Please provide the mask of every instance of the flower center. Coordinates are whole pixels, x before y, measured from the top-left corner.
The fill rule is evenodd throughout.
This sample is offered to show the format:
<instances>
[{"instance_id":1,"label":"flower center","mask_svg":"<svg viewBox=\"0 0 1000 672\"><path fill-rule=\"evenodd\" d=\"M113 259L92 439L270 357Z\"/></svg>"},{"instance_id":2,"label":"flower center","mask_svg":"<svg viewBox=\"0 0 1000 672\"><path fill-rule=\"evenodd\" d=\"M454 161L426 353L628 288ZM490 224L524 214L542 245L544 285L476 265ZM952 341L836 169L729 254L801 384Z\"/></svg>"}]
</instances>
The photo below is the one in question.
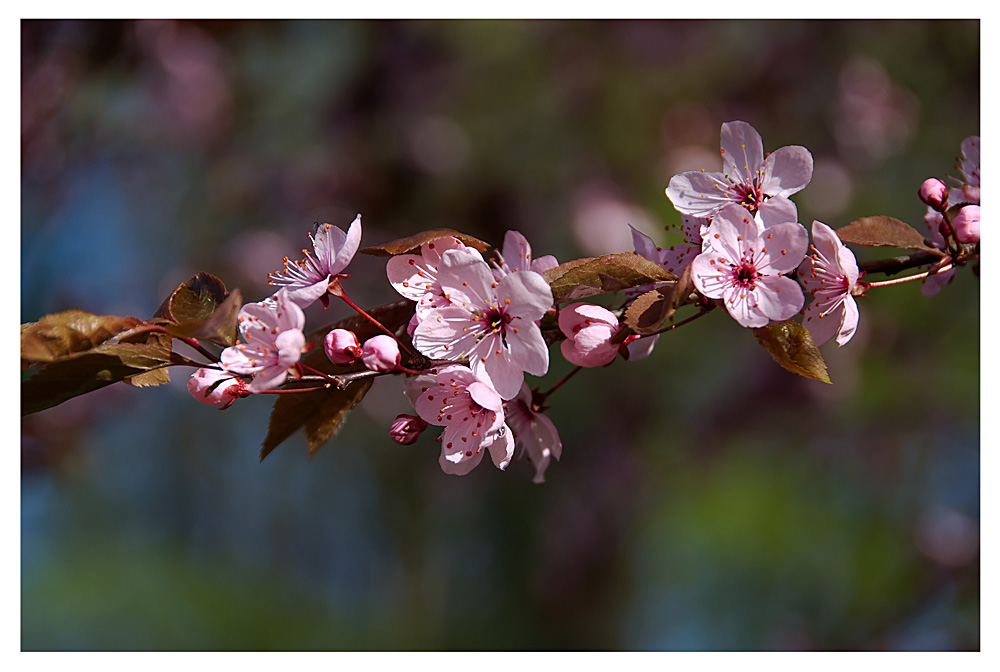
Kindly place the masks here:
<instances>
[{"instance_id":1,"label":"flower center","mask_svg":"<svg viewBox=\"0 0 1000 672\"><path fill-rule=\"evenodd\" d=\"M740 183L733 186L732 188L740 203L752 213L755 214L763 200L763 196L756 184L752 183Z\"/></svg>"},{"instance_id":2,"label":"flower center","mask_svg":"<svg viewBox=\"0 0 1000 672\"><path fill-rule=\"evenodd\" d=\"M744 258L739 264L733 267L732 276L733 283L750 290L755 289L755 280L759 277L759 273L752 262Z\"/></svg>"}]
</instances>

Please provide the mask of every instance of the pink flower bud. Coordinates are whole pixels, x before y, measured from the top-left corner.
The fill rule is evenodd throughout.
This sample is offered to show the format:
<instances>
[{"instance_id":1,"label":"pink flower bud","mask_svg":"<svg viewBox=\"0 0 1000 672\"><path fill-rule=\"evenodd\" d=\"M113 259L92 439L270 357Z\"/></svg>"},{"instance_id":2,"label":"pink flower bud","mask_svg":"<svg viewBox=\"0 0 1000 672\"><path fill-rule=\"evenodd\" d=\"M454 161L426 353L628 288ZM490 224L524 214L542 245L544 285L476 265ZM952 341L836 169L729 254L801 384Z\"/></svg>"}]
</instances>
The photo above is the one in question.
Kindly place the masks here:
<instances>
[{"instance_id":1,"label":"pink flower bud","mask_svg":"<svg viewBox=\"0 0 1000 672\"><path fill-rule=\"evenodd\" d=\"M401 357L396 340L388 335L378 335L367 340L362 347L362 361L369 370L376 371L392 371L399 365Z\"/></svg>"},{"instance_id":2,"label":"pink flower bud","mask_svg":"<svg viewBox=\"0 0 1000 672\"><path fill-rule=\"evenodd\" d=\"M391 425L389 435L392 440L401 445L408 445L413 444L424 430L430 425L421 418L413 415L400 414L395 419Z\"/></svg>"},{"instance_id":3,"label":"pink flower bud","mask_svg":"<svg viewBox=\"0 0 1000 672\"><path fill-rule=\"evenodd\" d=\"M230 373L214 369L201 368L191 375L188 382L188 390L197 401L206 405L228 407L238 398L249 396L251 393L247 388L246 382Z\"/></svg>"},{"instance_id":4,"label":"pink flower bud","mask_svg":"<svg viewBox=\"0 0 1000 672\"><path fill-rule=\"evenodd\" d=\"M334 363L340 365L350 365L362 357L362 350L355 334L349 330L335 329L328 333L324 340L324 350L329 359Z\"/></svg>"},{"instance_id":5,"label":"pink flower bud","mask_svg":"<svg viewBox=\"0 0 1000 672\"><path fill-rule=\"evenodd\" d=\"M953 223L958 241L962 243L975 243L980 241L980 206L976 205L969 205L962 208L954 219Z\"/></svg>"},{"instance_id":6,"label":"pink flower bud","mask_svg":"<svg viewBox=\"0 0 1000 672\"><path fill-rule=\"evenodd\" d=\"M618 319L611 312L597 305L581 303L562 309L558 321L560 329L567 338L561 345L561 352L569 362L578 366L589 367L603 366L613 361L619 350L619 345L610 342L619 327Z\"/></svg>"},{"instance_id":7,"label":"pink flower bud","mask_svg":"<svg viewBox=\"0 0 1000 672\"><path fill-rule=\"evenodd\" d=\"M936 178L929 178L924 181L919 190L919 198L926 204L938 210L943 210L946 206L948 198L948 189L944 182Z\"/></svg>"}]
</instances>

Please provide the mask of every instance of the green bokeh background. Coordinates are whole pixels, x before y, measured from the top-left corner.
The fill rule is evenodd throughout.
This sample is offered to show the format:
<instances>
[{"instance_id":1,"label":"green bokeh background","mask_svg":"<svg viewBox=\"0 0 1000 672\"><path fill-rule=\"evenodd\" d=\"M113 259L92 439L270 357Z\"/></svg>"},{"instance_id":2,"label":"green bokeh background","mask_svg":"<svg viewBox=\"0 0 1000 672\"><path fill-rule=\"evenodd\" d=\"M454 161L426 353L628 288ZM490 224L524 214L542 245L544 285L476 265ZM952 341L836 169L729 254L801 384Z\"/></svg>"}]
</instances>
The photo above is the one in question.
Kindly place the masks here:
<instances>
[{"instance_id":1,"label":"green bokeh background","mask_svg":"<svg viewBox=\"0 0 1000 672\"><path fill-rule=\"evenodd\" d=\"M919 282L875 291L860 302L861 327L851 344L824 346L832 387L782 371L727 315L717 313L661 338L651 358L583 372L550 400L565 449L539 486L524 462L501 473L487 463L461 478L441 474L432 437L402 448L386 438L388 421L407 408L398 379L380 379L339 436L310 460L300 434L257 464L270 402L252 397L221 413L191 401L180 369L169 386L141 391L118 384L22 421L21 640L23 649L445 649L536 650L979 649L979 281L967 267L936 297L922 297ZM364 214L364 245L447 226L498 244L507 228L522 230L538 253L577 259L642 219L661 245L678 242L661 228L680 221L662 190L678 170L716 167L720 123L741 118L758 128L768 150L796 143L811 149L818 168L812 184L795 197L803 224L818 218L836 228L865 215L888 214L922 227L923 206L914 193L924 178L949 173L963 138L980 133L980 27L976 21L243 21L185 22L26 21L22 23L21 322L70 307L148 317L174 287L196 271L211 271L252 301L267 296L266 274L302 247L314 220L346 227L357 211ZM357 258L347 288L358 303L371 306L395 300L380 259ZM306 314L311 329L347 313L314 306ZM554 352L546 387L572 368ZM604 211L597 233L580 223Z\"/></svg>"}]
</instances>

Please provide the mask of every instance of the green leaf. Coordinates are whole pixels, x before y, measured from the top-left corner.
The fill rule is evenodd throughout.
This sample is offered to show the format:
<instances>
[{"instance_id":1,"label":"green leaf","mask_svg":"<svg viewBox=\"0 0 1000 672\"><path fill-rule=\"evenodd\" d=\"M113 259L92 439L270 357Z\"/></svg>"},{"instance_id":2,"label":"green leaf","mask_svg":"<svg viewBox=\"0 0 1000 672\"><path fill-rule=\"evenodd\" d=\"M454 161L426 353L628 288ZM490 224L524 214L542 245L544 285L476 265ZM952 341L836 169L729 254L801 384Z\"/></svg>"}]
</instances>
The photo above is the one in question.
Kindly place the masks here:
<instances>
[{"instance_id":1,"label":"green leaf","mask_svg":"<svg viewBox=\"0 0 1000 672\"><path fill-rule=\"evenodd\" d=\"M786 321L752 329L757 341L771 356L777 363L787 370L800 375L827 383L831 383L823 357L807 329L800 324L792 321Z\"/></svg>"},{"instance_id":2,"label":"green leaf","mask_svg":"<svg viewBox=\"0 0 1000 672\"><path fill-rule=\"evenodd\" d=\"M456 238L466 245L475 248L483 254L490 248L489 244L469 235L445 228L422 232L408 237L394 240L383 244L360 249L360 253L376 256L391 256L416 252L424 244L443 238L451 236Z\"/></svg>"},{"instance_id":3,"label":"green leaf","mask_svg":"<svg viewBox=\"0 0 1000 672\"><path fill-rule=\"evenodd\" d=\"M353 381L343 390L330 389L307 393L279 395L271 411L268 430L262 445L260 456L261 461L303 425L311 456L325 443L336 435L350 411L365 397L373 382L373 377ZM363 366L357 365L346 367L335 365L327 358L323 349L323 340L329 331L338 328L352 330L362 342L382 332L362 316L355 314L307 334L307 340L316 344L315 348L303 357L303 362L311 367L333 376L365 370ZM405 334L405 328L415 310L415 302L402 300L374 308L367 312L396 335Z\"/></svg>"},{"instance_id":4,"label":"green leaf","mask_svg":"<svg viewBox=\"0 0 1000 672\"><path fill-rule=\"evenodd\" d=\"M238 288L228 293L222 281L209 273L199 273L180 285L160 306L153 317L159 319L168 333L178 337L202 340L226 347L234 345L237 335L237 315L242 304L242 298Z\"/></svg>"},{"instance_id":5,"label":"green leaf","mask_svg":"<svg viewBox=\"0 0 1000 672\"><path fill-rule=\"evenodd\" d=\"M857 244L865 246L883 246L922 251L935 250L925 243L923 235L911 226L897 219L887 216L872 216L859 219L846 226L835 231L842 242Z\"/></svg>"},{"instance_id":6,"label":"green leaf","mask_svg":"<svg viewBox=\"0 0 1000 672\"><path fill-rule=\"evenodd\" d=\"M659 265L633 252L624 252L570 261L542 274L551 287L555 302L559 303L583 298L607 292L624 290L634 287L678 279L674 275L668 272Z\"/></svg>"}]
</instances>

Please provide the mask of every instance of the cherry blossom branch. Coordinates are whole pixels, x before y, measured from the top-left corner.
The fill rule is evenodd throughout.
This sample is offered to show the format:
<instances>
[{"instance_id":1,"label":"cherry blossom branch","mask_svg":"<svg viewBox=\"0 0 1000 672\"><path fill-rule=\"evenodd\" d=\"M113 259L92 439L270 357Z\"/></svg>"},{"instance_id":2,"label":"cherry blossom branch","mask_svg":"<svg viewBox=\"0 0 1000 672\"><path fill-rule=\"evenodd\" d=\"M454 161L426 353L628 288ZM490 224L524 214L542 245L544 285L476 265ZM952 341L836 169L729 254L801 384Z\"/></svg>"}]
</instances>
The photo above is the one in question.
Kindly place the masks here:
<instances>
[{"instance_id":1,"label":"cherry blossom branch","mask_svg":"<svg viewBox=\"0 0 1000 672\"><path fill-rule=\"evenodd\" d=\"M552 387L547 391L543 393L539 392L535 392L532 400L534 405L537 405L540 409L548 397L585 367L577 366L567 374Z\"/></svg>"},{"instance_id":2,"label":"cherry blossom branch","mask_svg":"<svg viewBox=\"0 0 1000 672\"><path fill-rule=\"evenodd\" d=\"M659 330L645 334L638 335L640 339L668 332L679 327L692 322L697 319L710 312L712 308L711 304L707 307L701 308L699 312L692 315L685 319Z\"/></svg>"},{"instance_id":3,"label":"cherry blossom branch","mask_svg":"<svg viewBox=\"0 0 1000 672\"><path fill-rule=\"evenodd\" d=\"M877 287L882 287L900 284L907 282L923 279L939 273L943 273L955 267L953 263L947 263L942 266L934 268L922 273L890 280L875 282L868 282L862 281L857 284L866 291L867 289Z\"/></svg>"},{"instance_id":4,"label":"cherry blossom branch","mask_svg":"<svg viewBox=\"0 0 1000 672\"><path fill-rule=\"evenodd\" d=\"M403 349L413 358L417 358L417 353L404 342L400 339L390 330L356 304L344 293L342 285L339 278L335 278L331 283L329 287L329 293L342 299L354 310L360 315L366 319L380 330L394 339L399 345Z\"/></svg>"},{"instance_id":5,"label":"cherry blossom branch","mask_svg":"<svg viewBox=\"0 0 1000 672\"><path fill-rule=\"evenodd\" d=\"M939 252L921 251L913 254L863 262L858 262L858 270L868 273L881 273L887 275L892 275L901 271L941 261L946 255Z\"/></svg>"}]
</instances>

